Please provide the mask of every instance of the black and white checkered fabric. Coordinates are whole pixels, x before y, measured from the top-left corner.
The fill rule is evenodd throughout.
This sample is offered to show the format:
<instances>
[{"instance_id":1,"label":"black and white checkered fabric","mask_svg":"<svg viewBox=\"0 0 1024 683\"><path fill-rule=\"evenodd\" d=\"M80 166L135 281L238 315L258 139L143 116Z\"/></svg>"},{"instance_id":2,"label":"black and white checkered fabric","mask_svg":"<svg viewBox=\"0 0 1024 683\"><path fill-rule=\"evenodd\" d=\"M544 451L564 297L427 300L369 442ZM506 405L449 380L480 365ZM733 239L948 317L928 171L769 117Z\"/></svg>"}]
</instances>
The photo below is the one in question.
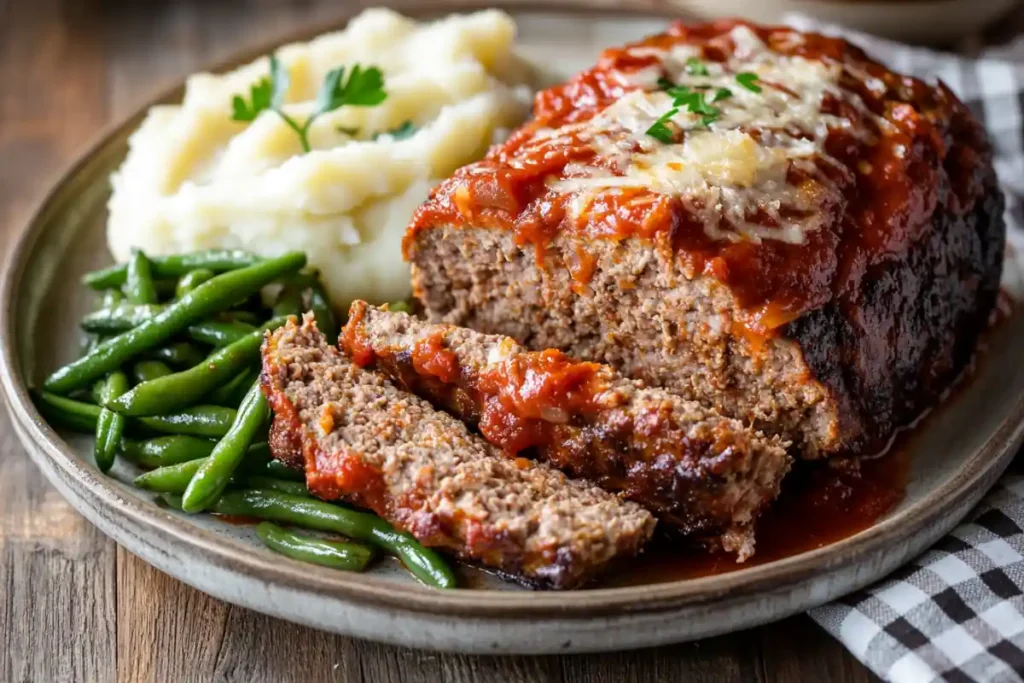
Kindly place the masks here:
<instances>
[{"instance_id":1,"label":"black and white checkered fabric","mask_svg":"<svg viewBox=\"0 0 1024 683\"><path fill-rule=\"evenodd\" d=\"M879 676L894 683L1021 681L1024 674L1024 476L1006 476L965 523L921 557L874 586L812 611L810 615Z\"/></svg>"},{"instance_id":2,"label":"black and white checkered fabric","mask_svg":"<svg viewBox=\"0 0 1024 683\"><path fill-rule=\"evenodd\" d=\"M1024 681L1024 476L1006 475L962 525L930 551L878 584L812 611L810 615L882 679L896 683L927 683L931 681L1004 683ZM800 16L788 16L786 22L801 29L845 36L897 71L928 79L941 79L965 101L986 126L994 147L996 169L1007 196L1007 218L1011 257L1008 268L1017 267L1024 248L1024 40L970 58L911 47L817 23Z\"/></svg>"}]
</instances>

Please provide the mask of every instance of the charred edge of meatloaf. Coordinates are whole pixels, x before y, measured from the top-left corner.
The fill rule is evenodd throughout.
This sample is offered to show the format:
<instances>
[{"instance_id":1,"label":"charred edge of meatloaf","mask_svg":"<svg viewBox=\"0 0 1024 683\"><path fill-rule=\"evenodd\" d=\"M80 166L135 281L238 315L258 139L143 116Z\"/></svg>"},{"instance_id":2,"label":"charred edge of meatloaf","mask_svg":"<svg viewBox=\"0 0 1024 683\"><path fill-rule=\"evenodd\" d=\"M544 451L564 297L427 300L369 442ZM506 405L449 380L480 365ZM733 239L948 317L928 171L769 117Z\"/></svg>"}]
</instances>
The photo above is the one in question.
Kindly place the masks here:
<instances>
[{"instance_id":1,"label":"charred edge of meatloaf","mask_svg":"<svg viewBox=\"0 0 1024 683\"><path fill-rule=\"evenodd\" d=\"M300 327L292 321L269 336L264 345L262 383L276 416L277 428L291 433L277 438L274 443L301 444L309 490L325 499L341 498L372 510L398 528L410 533L427 546L437 547L539 586L561 589L578 587L601 573L612 561L637 554L653 533L654 520L646 510L590 485L573 482L555 470L520 459L509 460L482 439L469 433L461 422L400 389L376 373L358 368L334 347L328 346L308 314Z\"/></svg>"},{"instance_id":2,"label":"charred edge of meatloaf","mask_svg":"<svg viewBox=\"0 0 1024 683\"><path fill-rule=\"evenodd\" d=\"M618 374L607 366L573 361L559 352L530 352L507 337L483 334L464 328L422 322L404 313L395 313L354 302L341 338L343 347L358 363L371 364L395 382L481 430L484 437L510 455L533 454L574 477L587 479L610 491L621 492L687 536L737 554L740 562L754 553L753 524L759 513L775 499L791 461L778 437L771 438L663 390L647 388Z\"/></svg>"},{"instance_id":3,"label":"charred edge of meatloaf","mask_svg":"<svg viewBox=\"0 0 1024 683\"><path fill-rule=\"evenodd\" d=\"M468 327L482 332L509 336L533 351L555 347L577 358L608 364L625 375L701 403L723 414L792 442L806 458L836 451L855 430L851 407L844 395L816 380L804 360L800 346L788 339L752 340L734 334L736 305L728 289L709 277L688 278L669 251L637 239L620 241L580 239L562 234L545 248L541 265L533 245L519 246L508 231L489 229L463 229L441 226L418 232L410 251L414 290L430 320ZM593 275L585 288L573 279L571 267L581 250L594 259Z\"/></svg>"}]
</instances>

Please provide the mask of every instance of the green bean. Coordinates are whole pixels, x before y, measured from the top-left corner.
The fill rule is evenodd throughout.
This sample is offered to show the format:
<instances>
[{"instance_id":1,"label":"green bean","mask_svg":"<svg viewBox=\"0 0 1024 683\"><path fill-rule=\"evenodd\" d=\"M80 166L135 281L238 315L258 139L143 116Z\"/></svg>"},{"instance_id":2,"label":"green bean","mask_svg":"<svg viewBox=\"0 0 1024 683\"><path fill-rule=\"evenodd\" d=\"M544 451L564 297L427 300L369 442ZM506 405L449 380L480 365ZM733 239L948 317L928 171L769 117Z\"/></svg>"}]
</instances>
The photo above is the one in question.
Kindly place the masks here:
<instances>
[{"instance_id":1,"label":"green bean","mask_svg":"<svg viewBox=\"0 0 1024 683\"><path fill-rule=\"evenodd\" d=\"M135 485L144 489L161 493L182 494L187 490L188 486L195 474L208 460L208 456L175 464L170 464L154 469L139 476L134 481ZM266 442L251 445L246 453L241 468L247 471L251 469L258 470L270 457L269 450Z\"/></svg>"},{"instance_id":2,"label":"green bean","mask_svg":"<svg viewBox=\"0 0 1024 683\"><path fill-rule=\"evenodd\" d=\"M205 321L190 326L188 330L189 336L196 341L216 347L226 346L240 339L255 330L254 326L235 321Z\"/></svg>"},{"instance_id":3,"label":"green bean","mask_svg":"<svg viewBox=\"0 0 1024 683\"><path fill-rule=\"evenodd\" d=\"M261 261L260 257L249 252L238 250L209 250L152 259L153 272L156 277L165 278L178 278L195 269L204 268L220 273L251 266ZM127 264L119 264L104 269L87 273L83 278L83 283L93 289L108 289L123 286L127 280Z\"/></svg>"},{"instance_id":4,"label":"green bean","mask_svg":"<svg viewBox=\"0 0 1024 683\"><path fill-rule=\"evenodd\" d=\"M200 284L214 277L215 273L211 269L205 268L198 268L183 275L177 282L175 290L175 298L179 299L189 292L193 290Z\"/></svg>"},{"instance_id":5,"label":"green bean","mask_svg":"<svg viewBox=\"0 0 1024 683\"><path fill-rule=\"evenodd\" d=\"M412 313L412 309L407 301L397 301L388 303L388 310L391 312Z\"/></svg>"},{"instance_id":6,"label":"green bean","mask_svg":"<svg viewBox=\"0 0 1024 683\"><path fill-rule=\"evenodd\" d=\"M241 323L255 326L258 325L266 319L265 316L261 316L252 311L242 310L231 310L218 314L218 319L226 322Z\"/></svg>"},{"instance_id":7,"label":"green bean","mask_svg":"<svg viewBox=\"0 0 1024 683\"><path fill-rule=\"evenodd\" d=\"M183 497L183 510L190 513L200 512L214 502L224 489L249 447L265 424L269 416L269 407L258 383L254 383L238 411L237 416L229 432L217 445L209 457L196 473Z\"/></svg>"},{"instance_id":8,"label":"green bean","mask_svg":"<svg viewBox=\"0 0 1024 683\"><path fill-rule=\"evenodd\" d=\"M166 306L159 304L138 305L128 302L122 302L112 307L104 308L88 314L81 320L80 325L86 332L112 334L121 333L135 328L164 311Z\"/></svg>"},{"instance_id":9,"label":"green bean","mask_svg":"<svg viewBox=\"0 0 1024 683\"><path fill-rule=\"evenodd\" d=\"M112 289L104 292L101 301L100 309L108 309L116 306L124 301L125 297L123 292L119 289Z\"/></svg>"},{"instance_id":10,"label":"green bean","mask_svg":"<svg viewBox=\"0 0 1024 683\"><path fill-rule=\"evenodd\" d=\"M260 471L253 474L259 473L272 478L303 482L305 481L305 475L303 471L292 469L277 459L269 459Z\"/></svg>"},{"instance_id":11,"label":"green bean","mask_svg":"<svg viewBox=\"0 0 1024 683\"><path fill-rule=\"evenodd\" d=\"M272 309L272 317L285 317L293 315L301 315L303 307L303 299L302 290L297 286L286 284L278 294Z\"/></svg>"},{"instance_id":12,"label":"green bean","mask_svg":"<svg viewBox=\"0 0 1024 683\"><path fill-rule=\"evenodd\" d=\"M140 384L135 387L107 406L119 413L132 416L156 415L184 408L228 383L240 372L257 362L263 337L262 331L254 331L236 342L215 351L202 361L190 369Z\"/></svg>"},{"instance_id":13,"label":"green bean","mask_svg":"<svg viewBox=\"0 0 1024 683\"><path fill-rule=\"evenodd\" d=\"M126 283L124 289L128 301L135 304L157 304L157 295L154 283L151 262L142 250L133 249L127 265Z\"/></svg>"},{"instance_id":14,"label":"green bean","mask_svg":"<svg viewBox=\"0 0 1024 683\"><path fill-rule=\"evenodd\" d=\"M220 514L241 515L323 531L334 532L358 540L366 541L397 556L416 577L425 584L440 588L455 588L456 578L448 565L438 553L422 545L408 533L397 531L386 522L372 513L352 510L318 500L265 490L227 491L209 507L211 511ZM175 496L164 496L164 500L173 507L180 507L180 502Z\"/></svg>"},{"instance_id":15,"label":"green bean","mask_svg":"<svg viewBox=\"0 0 1024 683\"><path fill-rule=\"evenodd\" d=\"M107 472L113 464L125 427L125 417L105 408L98 417L96 429L96 438L94 444L94 456L97 466L101 472ZM127 377L122 371L118 370L109 375L104 383L100 393L101 404L106 404L115 399L127 391L129 386Z\"/></svg>"},{"instance_id":16,"label":"green bean","mask_svg":"<svg viewBox=\"0 0 1024 683\"><path fill-rule=\"evenodd\" d=\"M196 460L209 456L216 444L213 440L183 435L167 435L141 441L122 439L121 454L129 461L147 468L157 468Z\"/></svg>"},{"instance_id":17,"label":"green bean","mask_svg":"<svg viewBox=\"0 0 1024 683\"><path fill-rule=\"evenodd\" d=\"M163 362L158 360L144 360L135 364L132 369L133 378L136 383L140 383L150 381L157 378L172 374L173 371Z\"/></svg>"},{"instance_id":18,"label":"green bean","mask_svg":"<svg viewBox=\"0 0 1024 683\"><path fill-rule=\"evenodd\" d=\"M347 571L363 571L373 556L373 550L358 544L338 542L295 534L269 522L261 522L256 530L258 536L268 548L293 559Z\"/></svg>"},{"instance_id":19,"label":"green bean","mask_svg":"<svg viewBox=\"0 0 1024 683\"><path fill-rule=\"evenodd\" d=\"M154 279L154 288L159 299L163 300L167 300L175 298L175 293L177 285L177 278L168 279Z\"/></svg>"},{"instance_id":20,"label":"green bean","mask_svg":"<svg viewBox=\"0 0 1024 683\"><path fill-rule=\"evenodd\" d=\"M180 368L191 368L203 362L207 356L201 349L188 342L174 342L154 348L150 355L154 358L163 361Z\"/></svg>"},{"instance_id":21,"label":"green bean","mask_svg":"<svg viewBox=\"0 0 1024 683\"><path fill-rule=\"evenodd\" d=\"M257 475L244 477L239 483L242 488L275 491L301 497L312 497L305 483Z\"/></svg>"},{"instance_id":22,"label":"green bean","mask_svg":"<svg viewBox=\"0 0 1024 683\"><path fill-rule=\"evenodd\" d=\"M165 434L178 434L214 438L220 438L227 434L236 416L236 410L226 407L206 405L194 406L174 414L145 417L136 419L138 424L152 431Z\"/></svg>"},{"instance_id":23,"label":"green bean","mask_svg":"<svg viewBox=\"0 0 1024 683\"><path fill-rule=\"evenodd\" d=\"M136 327L100 345L90 353L51 374L43 385L47 390L56 393L68 393L111 371L122 364L155 347L192 324L230 307L233 303L281 277L300 269L305 263L305 255L300 252L293 252L275 259L263 261L254 265L222 274L202 284L159 314Z\"/></svg>"},{"instance_id":24,"label":"green bean","mask_svg":"<svg viewBox=\"0 0 1024 683\"><path fill-rule=\"evenodd\" d=\"M193 407L176 414L139 418L128 423L130 429L167 434L180 434L204 437L219 438L226 434L234 420L237 411L219 406L202 405ZM101 410L99 406L71 399L45 391L33 390L31 395L36 406L47 420L73 430L89 433L94 432Z\"/></svg>"},{"instance_id":25,"label":"green bean","mask_svg":"<svg viewBox=\"0 0 1024 683\"><path fill-rule=\"evenodd\" d=\"M320 282L318 281L310 287L311 296L310 303L310 309L314 314L317 326L324 335L330 345L336 344L338 336L339 326L330 302Z\"/></svg>"},{"instance_id":26,"label":"green bean","mask_svg":"<svg viewBox=\"0 0 1024 683\"><path fill-rule=\"evenodd\" d=\"M33 402L44 417L48 421L72 430L89 433L94 433L101 410L99 406L67 398L43 391L32 390L31 395Z\"/></svg>"},{"instance_id":27,"label":"green bean","mask_svg":"<svg viewBox=\"0 0 1024 683\"><path fill-rule=\"evenodd\" d=\"M261 368L257 367L241 372L227 383L219 387L209 394L208 399L210 403L236 408L240 405L249 387L255 382L259 380Z\"/></svg>"}]
</instances>

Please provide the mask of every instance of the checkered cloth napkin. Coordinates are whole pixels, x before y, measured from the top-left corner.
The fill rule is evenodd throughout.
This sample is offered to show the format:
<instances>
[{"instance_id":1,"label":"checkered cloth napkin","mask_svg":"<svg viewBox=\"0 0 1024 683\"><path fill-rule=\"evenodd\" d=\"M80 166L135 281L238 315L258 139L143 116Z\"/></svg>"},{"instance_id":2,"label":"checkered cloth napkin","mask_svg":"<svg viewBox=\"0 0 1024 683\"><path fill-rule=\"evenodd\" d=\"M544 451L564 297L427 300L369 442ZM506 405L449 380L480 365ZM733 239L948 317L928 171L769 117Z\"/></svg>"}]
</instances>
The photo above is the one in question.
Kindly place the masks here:
<instances>
[{"instance_id":1,"label":"checkered cloth napkin","mask_svg":"<svg viewBox=\"0 0 1024 683\"><path fill-rule=\"evenodd\" d=\"M883 679L896 683L1024 681L1024 476L1006 475L962 524L927 553L878 584L811 611L811 617L847 647L861 661ZM928 79L940 78L966 102L988 129L995 152L995 166L1007 196L1007 218L1011 248L1024 255L1024 40L970 58L908 46L818 23L801 16L786 16L785 22L798 28L845 36L896 71Z\"/></svg>"}]
</instances>

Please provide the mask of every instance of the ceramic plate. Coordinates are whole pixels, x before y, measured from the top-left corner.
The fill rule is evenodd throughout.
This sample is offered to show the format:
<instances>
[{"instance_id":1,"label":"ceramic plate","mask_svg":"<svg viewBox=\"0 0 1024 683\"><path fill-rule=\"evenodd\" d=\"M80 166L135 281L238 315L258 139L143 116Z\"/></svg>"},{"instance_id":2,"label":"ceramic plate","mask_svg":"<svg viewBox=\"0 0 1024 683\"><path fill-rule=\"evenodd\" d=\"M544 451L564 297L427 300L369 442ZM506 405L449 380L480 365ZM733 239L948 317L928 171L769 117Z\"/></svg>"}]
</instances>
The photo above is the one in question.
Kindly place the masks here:
<instances>
[{"instance_id":1,"label":"ceramic plate","mask_svg":"<svg viewBox=\"0 0 1024 683\"><path fill-rule=\"evenodd\" d=\"M92 303L92 296L79 285L80 274L109 262L104 243L105 204L109 194L108 176L126 153L126 138L140 121L141 113L114 129L69 171L44 202L10 254L0 290L0 376L18 434L38 466L81 513L119 543L158 568L213 596L256 610L331 631L403 645L454 651L520 653L578 652L641 647L698 638L757 625L813 607L872 582L920 553L964 516L1003 471L1022 439L1024 406L1024 366L1017 357L1024 339L1024 317L1013 318L996 330L971 382L912 439L909 481L904 501L870 529L828 546L771 563L699 579L566 593L528 592L486 577L470 588L442 592L417 585L397 564L384 562L366 574L351 574L295 562L264 550L249 527L226 524L208 516L187 517L161 508L151 495L128 486L136 471L121 462L108 478L93 468L89 438L59 434L41 419L30 402L26 387L77 355L79 338L75 324ZM557 64L563 76L591 63L602 47L638 38L663 26L664 20L647 16L566 10L516 11L523 51L540 64Z\"/></svg>"}]
</instances>

